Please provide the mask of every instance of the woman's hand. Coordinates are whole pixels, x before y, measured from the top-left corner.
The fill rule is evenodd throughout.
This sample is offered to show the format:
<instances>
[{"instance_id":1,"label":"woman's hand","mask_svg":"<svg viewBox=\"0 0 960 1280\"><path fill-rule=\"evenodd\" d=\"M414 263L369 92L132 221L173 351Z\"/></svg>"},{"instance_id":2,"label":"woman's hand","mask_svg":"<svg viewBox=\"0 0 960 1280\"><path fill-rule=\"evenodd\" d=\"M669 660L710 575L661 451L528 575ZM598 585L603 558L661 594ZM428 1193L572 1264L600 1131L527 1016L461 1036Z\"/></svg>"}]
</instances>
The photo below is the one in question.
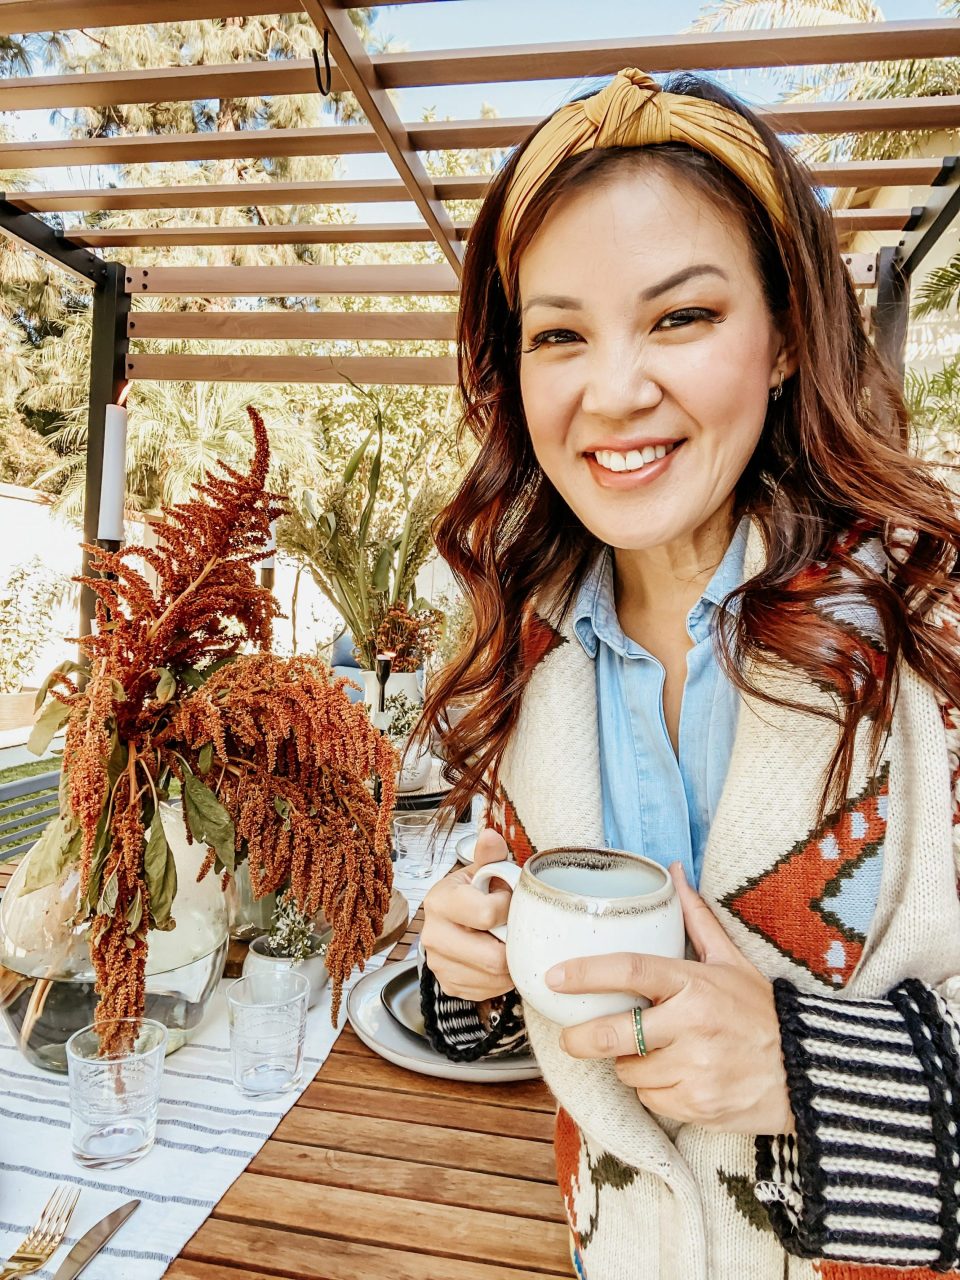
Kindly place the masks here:
<instances>
[{"instance_id":1,"label":"woman's hand","mask_svg":"<svg viewBox=\"0 0 960 1280\"><path fill-rule=\"evenodd\" d=\"M706 904L688 884L678 863L669 868L682 904L686 931L701 962L679 961L648 955L621 954L573 960L548 972L547 981L553 989L569 993L628 992L647 997L654 1003L641 1014L647 1057L638 1056L632 1013L595 1019L563 1031L561 1046L575 1058L617 1058L617 1076L635 1089L641 1102L655 1114L721 1131L761 1134L792 1132L794 1128L780 1046L780 1031L770 982L740 954Z\"/></svg>"},{"instance_id":2,"label":"woman's hand","mask_svg":"<svg viewBox=\"0 0 960 1280\"><path fill-rule=\"evenodd\" d=\"M424 922L421 937L427 961L441 988L447 995L479 1003L510 991L513 986L506 964L506 946L486 930L506 923L510 899L509 890L486 893L473 888L471 882L475 870L483 864L508 859L507 843L493 829L485 829L478 836L473 866L448 874L430 890L424 901Z\"/></svg>"}]
</instances>

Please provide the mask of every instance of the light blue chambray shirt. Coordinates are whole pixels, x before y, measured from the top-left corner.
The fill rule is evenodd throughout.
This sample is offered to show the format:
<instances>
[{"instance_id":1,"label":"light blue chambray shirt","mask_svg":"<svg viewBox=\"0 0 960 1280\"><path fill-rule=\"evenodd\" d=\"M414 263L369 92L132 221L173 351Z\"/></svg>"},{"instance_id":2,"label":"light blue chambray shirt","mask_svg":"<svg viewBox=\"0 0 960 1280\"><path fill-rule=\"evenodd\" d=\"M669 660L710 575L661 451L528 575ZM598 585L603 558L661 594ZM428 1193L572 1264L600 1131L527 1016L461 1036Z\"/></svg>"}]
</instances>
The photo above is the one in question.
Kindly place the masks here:
<instances>
[{"instance_id":1,"label":"light blue chambray shirt","mask_svg":"<svg viewBox=\"0 0 960 1280\"><path fill-rule=\"evenodd\" d=\"M604 830L608 846L637 852L665 866L679 858L690 884L698 885L704 850L729 767L740 702L739 694L720 669L714 642L717 608L727 593L742 584L749 518L744 517L713 577L687 618L687 630L694 646L688 653L676 755L667 731L661 702L665 671L659 660L623 633L615 610L612 552L602 553L582 584L573 612L574 629L586 653L595 660Z\"/></svg>"}]
</instances>

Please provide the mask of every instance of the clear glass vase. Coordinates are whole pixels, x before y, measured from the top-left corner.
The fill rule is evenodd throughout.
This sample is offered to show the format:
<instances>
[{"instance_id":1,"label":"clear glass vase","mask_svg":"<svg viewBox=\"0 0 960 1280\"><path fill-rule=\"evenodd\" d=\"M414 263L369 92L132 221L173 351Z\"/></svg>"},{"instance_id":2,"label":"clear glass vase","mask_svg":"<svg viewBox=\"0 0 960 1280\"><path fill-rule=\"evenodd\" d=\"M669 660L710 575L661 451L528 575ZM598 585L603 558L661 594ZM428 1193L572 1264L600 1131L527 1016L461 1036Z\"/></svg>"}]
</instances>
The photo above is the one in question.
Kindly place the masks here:
<instances>
[{"instance_id":1,"label":"clear glass vase","mask_svg":"<svg viewBox=\"0 0 960 1280\"><path fill-rule=\"evenodd\" d=\"M277 894L269 893L258 899L254 897L250 878L248 861L244 860L238 866L228 885L227 894L230 938L241 940L249 940L267 932L271 927L276 906Z\"/></svg>"},{"instance_id":2,"label":"clear glass vase","mask_svg":"<svg viewBox=\"0 0 960 1280\"><path fill-rule=\"evenodd\" d=\"M0 900L0 1013L24 1056L38 1067L66 1072L65 1042L74 1032L92 1022L97 999L89 947L90 922L74 925L79 899L79 869L71 865L52 883L31 891L24 889L30 858L27 853ZM228 942L226 903L217 876L209 874L198 884L197 876L206 848L188 843L180 809L162 807L163 828L176 862L178 886L173 909L176 927L168 932L152 931L148 936L145 1016L165 1024L168 1030L167 1053L172 1052L188 1041L199 1024L223 972Z\"/></svg>"}]
</instances>

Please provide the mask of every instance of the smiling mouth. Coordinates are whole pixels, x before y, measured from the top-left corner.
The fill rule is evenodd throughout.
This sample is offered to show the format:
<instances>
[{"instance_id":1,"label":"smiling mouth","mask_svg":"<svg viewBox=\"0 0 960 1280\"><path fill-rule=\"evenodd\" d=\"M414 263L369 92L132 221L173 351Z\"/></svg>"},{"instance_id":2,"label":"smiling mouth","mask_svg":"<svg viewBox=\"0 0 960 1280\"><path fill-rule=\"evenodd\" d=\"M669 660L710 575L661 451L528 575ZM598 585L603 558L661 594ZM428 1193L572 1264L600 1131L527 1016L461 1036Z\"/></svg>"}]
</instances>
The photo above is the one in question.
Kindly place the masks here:
<instances>
[{"instance_id":1,"label":"smiling mouth","mask_svg":"<svg viewBox=\"0 0 960 1280\"><path fill-rule=\"evenodd\" d=\"M600 450L583 455L594 461L598 466L614 474L629 472L639 472L646 466L660 460L675 451L685 442L682 438L668 445L648 445L641 449L626 451Z\"/></svg>"}]
</instances>

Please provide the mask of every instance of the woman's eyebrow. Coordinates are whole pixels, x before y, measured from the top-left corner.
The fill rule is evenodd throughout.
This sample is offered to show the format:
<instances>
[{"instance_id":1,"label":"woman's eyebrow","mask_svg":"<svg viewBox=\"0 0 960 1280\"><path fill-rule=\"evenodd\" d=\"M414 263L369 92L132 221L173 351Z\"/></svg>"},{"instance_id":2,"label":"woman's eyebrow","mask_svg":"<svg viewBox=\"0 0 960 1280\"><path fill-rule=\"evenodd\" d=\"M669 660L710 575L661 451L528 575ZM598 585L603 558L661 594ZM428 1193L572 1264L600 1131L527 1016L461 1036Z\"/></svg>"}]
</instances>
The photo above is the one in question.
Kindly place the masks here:
<instances>
[{"instance_id":1,"label":"woman's eyebrow","mask_svg":"<svg viewBox=\"0 0 960 1280\"><path fill-rule=\"evenodd\" d=\"M522 307L522 314L525 314L528 310L537 305L550 307L558 309L575 310L582 308L582 301L571 297L559 295L538 295L529 299Z\"/></svg>"},{"instance_id":2,"label":"woman's eyebrow","mask_svg":"<svg viewBox=\"0 0 960 1280\"><path fill-rule=\"evenodd\" d=\"M677 286L698 275L711 274L716 275L728 282L729 277L720 267L712 264L695 264L674 273L658 283L643 291L640 295L641 301L650 301Z\"/></svg>"}]
</instances>

